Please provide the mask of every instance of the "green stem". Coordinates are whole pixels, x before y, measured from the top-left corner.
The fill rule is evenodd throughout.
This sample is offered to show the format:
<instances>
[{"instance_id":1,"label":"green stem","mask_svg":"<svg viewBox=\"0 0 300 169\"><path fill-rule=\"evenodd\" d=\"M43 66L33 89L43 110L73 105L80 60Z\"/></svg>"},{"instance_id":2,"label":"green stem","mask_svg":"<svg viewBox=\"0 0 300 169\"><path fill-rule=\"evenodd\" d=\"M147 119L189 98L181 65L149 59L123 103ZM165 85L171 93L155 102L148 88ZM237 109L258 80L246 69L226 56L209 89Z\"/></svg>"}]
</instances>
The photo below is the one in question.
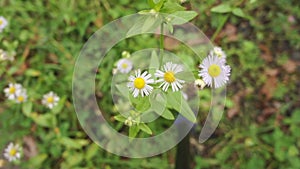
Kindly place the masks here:
<instances>
[{"instance_id":1,"label":"green stem","mask_svg":"<svg viewBox=\"0 0 300 169\"><path fill-rule=\"evenodd\" d=\"M159 68L161 68L163 60L163 56L164 44L164 34L163 36L164 30L164 22L161 23L160 34L160 57Z\"/></svg>"},{"instance_id":2,"label":"green stem","mask_svg":"<svg viewBox=\"0 0 300 169\"><path fill-rule=\"evenodd\" d=\"M186 137L178 144L177 149L176 156L175 169L191 169L190 163L191 161L190 144L190 133L188 133Z\"/></svg>"},{"instance_id":3,"label":"green stem","mask_svg":"<svg viewBox=\"0 0 300 169\"><path fill-rule=\"evenodd\" d=\"M213 35L211 39L211 40L213 43L215 39L219 33L222 29L229 18L230 14L227 14L224 19L223 19L221 23L218 27L216 31Z\"/></svg>"}]
</instances>

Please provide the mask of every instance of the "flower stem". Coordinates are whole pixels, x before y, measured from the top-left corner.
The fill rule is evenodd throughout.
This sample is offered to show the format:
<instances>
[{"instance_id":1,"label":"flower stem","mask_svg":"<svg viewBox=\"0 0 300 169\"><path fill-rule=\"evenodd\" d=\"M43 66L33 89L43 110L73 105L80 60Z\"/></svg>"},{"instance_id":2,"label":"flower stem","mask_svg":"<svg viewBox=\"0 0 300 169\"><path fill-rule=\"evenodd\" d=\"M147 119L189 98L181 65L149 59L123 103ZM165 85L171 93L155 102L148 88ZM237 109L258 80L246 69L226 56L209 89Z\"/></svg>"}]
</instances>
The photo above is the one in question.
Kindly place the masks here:
<instances>
[{"instance_id":1,"label":"flower stem","mask_svg":"<svg viewBox=\"0 0 300 169\"><path fill-rule=\"evenodd\" d=\"M164 22L161 23L160 32L160 57L159 68L161 68L163 60L163 56L164 44L164 34L163 36L164 30Z\"/></svg>"},{"instance_id":2,"label":"flower stem","mask_svg":"<svg viewBox=\"0 0 300 169\"><path fill-rule=\"evenodd\" d=\"M211 40L213 43L215 39L219 33L222 29L229 18L230 15L228 13L223 19L218 27L216 31L213 35L211 39Z\"/></svg>"}]
</instances>

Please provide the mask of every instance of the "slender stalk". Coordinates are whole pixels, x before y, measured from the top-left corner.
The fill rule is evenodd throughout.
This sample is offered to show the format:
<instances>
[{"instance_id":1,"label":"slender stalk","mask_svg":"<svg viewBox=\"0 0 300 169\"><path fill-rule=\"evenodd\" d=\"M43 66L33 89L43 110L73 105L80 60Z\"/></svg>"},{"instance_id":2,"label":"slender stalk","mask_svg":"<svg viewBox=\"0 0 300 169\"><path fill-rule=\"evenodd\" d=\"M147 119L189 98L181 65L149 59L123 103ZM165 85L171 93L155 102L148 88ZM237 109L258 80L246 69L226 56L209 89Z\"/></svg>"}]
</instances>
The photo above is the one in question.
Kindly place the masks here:
<instances>
[{"instance_id":1,"label":"slender stalk","mask_svg":"<svg viewBox=\"0 0 300 169\"><path fill-rule=\"evenodd\" d=\"M215 39L219 33L222 29L229 18L229 16L231 15L227 14L224 19L223 19L221 23L218 27L216 31L213 35L211 39L211 40L213 43Z\"/></svg>"},{"instance_id":2,"label":"slender stalk","mask_svg":"<svg viewBox=\"0 0 300 169\"><path fill-rule=\"evenodd\" d=\"M159 67L161 68L163 60L163 56L164 46L164 34L163 36L164 30L164 22L161 23L160 32L160 58Z\"/></svg>"},{"instance_id":3,"label":"slender stalk","mask_svg":"<svg viewBox=\"0 0 300 169\"><path fill-rule=\"evenodd\" d=\"M190 133L188 133L186 137L179 143L177 147L176 158L176 164L175 169L191 169L190 166L191 159L190 148Z\"/></svg>"}]
</instances>

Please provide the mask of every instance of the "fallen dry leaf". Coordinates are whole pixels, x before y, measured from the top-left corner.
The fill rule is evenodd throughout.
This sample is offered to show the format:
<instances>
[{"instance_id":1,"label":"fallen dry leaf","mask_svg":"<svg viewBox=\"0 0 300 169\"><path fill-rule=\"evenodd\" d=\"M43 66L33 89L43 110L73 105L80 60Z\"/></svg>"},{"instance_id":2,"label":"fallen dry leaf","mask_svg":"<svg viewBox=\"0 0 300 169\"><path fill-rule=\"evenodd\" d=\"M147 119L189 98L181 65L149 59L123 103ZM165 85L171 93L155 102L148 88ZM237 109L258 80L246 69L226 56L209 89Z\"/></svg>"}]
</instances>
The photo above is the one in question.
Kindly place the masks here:
<instances>
[{"instance_id":1,"label":"fallen dry leaf","mask_svg":"<svg viewBox=\"0 0 300 169\"><path fill-rule=\"evenodd\" d=\"M286 72L290 73L294 73L296 71L297 67L297 63L291 60L288 60L283 66L284 70L286 70Z\"/></svg>"},{"instance_id":2,"label":"fallen dry leaf","mask_svg":"<svg viewBox=\"0 0 300 169\"><path fill-rule=\"evenodd\" d=\"M237 31L237 27L233 25L228 23L227 25L226 23L225 29L222 31L221 32L219 36L222 37L227 37L227 39L229 42L233 42L238 40Z\"/></svg>"},{"instance_id":3,"label":"fallen dry leaf","mask_svg":"<svg viewBox=\"0 0 300 169\"><path fill-rule=\"evenodd\" d=\"M30 159L32 157L36 156L38 153L38 151L36 143L33 137L31 136L25 136L23 139L24 143L23 152L24 150L24 155L26 159Z\"/></svg>"},{"instance_id":4,"label":"fallen dry leaf","mask_svg":"<svg viewBox=\"0 0 300 169\"><path fill-rule=\"evenodd\" d=\"M270 100L273 96L274 91L275 91L277 86L278 80L276 76L271 76L267 77L266 83L264 85L261 90L261 93L265 95L266 96L266 100Z\"/></svg>"},{"instance_id":5,"label":"fallen dry leaf","mask_svg":"<svg viewBox=\"0 0 300 169\"><path fill-rule=\"evenodd\" d=\"M270 100L272 98L273 94L277 87L278 79L277 75L279 74L279 70L277 69L266 69L264 73L267 79L265 83L261 89L261 93L266 96L266 100Z\"/></svg>"},{"instance_id":6,"label":"fallen dry leaf","mask_svg":"<svg viewBox=\"0 0 300 169\"><path fill-rule=\"evenodd\" d=\"M270 50L266 45L262 44L260 44L259 47L262 52L261 56L262 58L263 59L267 62L272 62L273 61L273 57Z\"/></svg>"}]
</instances>

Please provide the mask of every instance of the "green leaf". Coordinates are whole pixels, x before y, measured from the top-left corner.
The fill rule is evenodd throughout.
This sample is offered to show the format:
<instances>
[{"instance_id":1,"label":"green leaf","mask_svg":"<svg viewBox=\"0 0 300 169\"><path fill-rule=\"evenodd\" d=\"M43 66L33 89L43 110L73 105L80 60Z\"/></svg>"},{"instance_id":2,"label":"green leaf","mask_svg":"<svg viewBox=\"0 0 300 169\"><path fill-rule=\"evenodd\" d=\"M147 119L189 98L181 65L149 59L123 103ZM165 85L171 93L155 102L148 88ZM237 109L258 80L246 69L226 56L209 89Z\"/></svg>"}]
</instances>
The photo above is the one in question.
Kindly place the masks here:
<instances>
[{"instance_id":1,"label":"green leaf","mask_svg":"<svg viewBox=\"0 0 300 169\"><path fill-rule=\"evenodd\" d=\"M41 168L44 161L47 159L48 155L46 154L40 154L34 157L30 158L31 159L27 162L28 166L27 168Z\"/></svg>"},{"instance_id":2,"label":"green leaf","mask_svg":"<svg viewBox=\"0 0 300 169\"><path fill-rule=\"evenodd\" d=\"M126 37L130 37L136 35L153 31L157 28L159 27L162 22L162 20L160 16L157 16L157 17L152 14L149 14L141 16L140 17L136 22L129 30L126 35Z\"/></svg>"},{"instance_id":3,"label":"green leaf","mask_svg":"<svg viewBox=\"0 0 300 169\"><path fill-rule=\"evenodd\" d=\"M232 7L227 4L222 4L220 5L219 5L215 7L214 6L211 10L211 12L218 13L228 13L232 11Z\"/></svg>"},{"instance_id":4,"label":"green leaf","mask_svg":"<svg viewBox=\"0 0 300 169\"><path fill-rule=\"evenodd\" d=\"M115 85L115 86L122 96L128 99L129 101L129 90L127 86L125 85L127 84L122 84L118 85Z\"/></svg>"},{"instance_id":5,"label":"green leaf","mask_svg":"<svg viewBox=\"0 0 300 169\"><path fill-rule=\"evenodd\" d=\"M233 14L239 17L246 18L247 18L247 17L241 8L234 8L232 12Z\"/></svg>"},{"instance_id":6,"label":"green leaf","mask_svg":"<svg viewBox=\"0 0 300 169\"><path fill-rule=\"evenodd\" d=\"M30 101L23 103L22 108L22 112L23 112L25 116L29 117L32 111L33 104L31 103L33 102L28 102Z\"/></svg>"},{"instance_id":7,"label":"green leaf","mask_svg":"<svg viewBox=\"0 0 300 169\"><path fill-rule=\"evenodd\" d=\"M78 165L83 159L83 154L79 153L72 153L68 154L68 155L66 159L66 163L67 162L69 167L73 168L75 168L70 166L73 166Z\"/></svg>"},{"instance_id":8,"label":"green leaf","mask_svg":"<svg viewBox=\"0 0 300 169\"><path fill-rule=\"evenodd\" d=\"M137 20L135 24L130 28L126 35L126 37L129 37L140 34L141 32L141 28L143 27L145 20L147 17L148 16L140 16Z\"/></svg>"},{"instance_id":9,"label":"green leaf","mask_svg":"<svg viewBox=\"0 0 300 169\"><path fill-rule=\"evenodd\" d=\"M171 21L172 24L175 25L180 25L188 22L195 18L198 14L197 12L193 11L178 11L173 13L169 16L171 17L175 17L174 16L176 17L172 20Z\"/></svg>"},{"instance_id":10,"label":"green leaf","mask_svg":"<svg viewBox=\"0 0 300 169\"><path fill-rule=\"evenodd\" d=\"M165 110L161 116L166 119L169 120L174 120L175 118L171 111L169 109L165 109Z\"/></svg>"},{"instance_id":11,"label":"green leaf","mask_svg":"<svg viewBox=\"0 0 300 169\"><path fill-rule=\"evenodd\" d=\"M167 22L167 27L171 34L173 34L174 30L174 29L173 25L169 22Z\"/></svg>"},{"instance_id":12,"label":"green leaf","mask_svg":"<svg viewBox=\"0 0 300 169\"><path fill-rule=\"evenodd\" d=\"M139 96L135 98L131 95L129 95L130 99L131 102L134 107L135 107L136 111L140 112L144 112L149 109L151 105L149 101L149 98L147 97L143 97Z\"/></svg>"},{"instance_id":13,"label":"green leaf","mask_svg":"<svg viewBox=\"0 0 300 169\"><path fill-rule=\"evenodd\" d=\"M61 112L65 105L66 97L65 96L63 97L59 100L58 105L53 108L52 111L54 114L57 114Z\"/></svg>"},{"instance_id":14,"label":"green leaf","mask_svg":"<svg viewBox=\"0 0 300 169\"><path fill-rule=\"evenodd\" d=\"M297 147L293 145L291 145L288 150L288 154L290 157L299 155L299 151Z\"/></svg>"},{"instance_id":15,"label":"green leaf","mask_svg":"<svg viewBox=\"0 0 300 169\"><path fill-rule=\"evenodd\" d=\"M148 4L150 7L151 8L158 12L159 12L161 8L164 4L165 0L148 0Z\"/></svg>"},{"instance_id":16,"label":"green leaf","mask_svg":"<svg viewBox=\"0 0 300 169\"><path fill-rule=\"evenodd\" d=\"M139 11L138 14L140 14L144 15L149 14L150 10L141 10L143 11Z\"/></svg>"},{"instance_id":17,"label":"green leaf","mask_svg":"<svg viewBox=\"0 0 300 169\"><path fill-rule=\"evenodd\" d=\"M158 115L162 115L162 114L164 111L166 107L167 102L166 100L166 96L162 93L158 91L160 90L156 90L152 92L152 95L151 95L149 100L151 105L151 109L157 113Z\"/></svg>"},{"instance_id":18,"label":"green leaf","mask_svg":"<svg viewBox=\"0 0 300 169\"><path fill-rule=\"evenodd\" d=\"M88 145L89 141L85 139L72 139L67 137L63 137L59 139L60 144L61 144L67 147L67 148L74 149L81 149L83 146Z\"/></svg>"},{"instance_id":19,"label":"green leaf","mask_svg":"<svg viewBox=\"0 0 300 169\"><path fill-rule=\"evenodd\" d=\"M114 116L114 119L120 122L123 122L124 123L126 119L123 115L116 115L118 116Z\"/></svg>"},{"instance_id":20,"label":"green leaf","mask_svg":"<svg viewBox=\"0 0 300 169\"><path fill-rule=\"evenodd\" d=\"M139 129L145 132L150 135L152 135L152 130L144 123L140 123L138 127L141 128Z\"/></svg>"},{"instance_id":21,"label":"green leaf","mask_svg":"<svg viewBox=\"0 0 300 169\"><path fill-rule=\"evenodd\" d=\"M37 124L43 127L50 127L48 128L55 127L57 123L57 121L55 115L51 114L47 114L41 115L31 114L30 116L34 121Z\"/></svg>"},{"instance_id":22,"label":"green leaf","mask_svg":"<svg viewBox=\"0 0 300 169\"><path fill-rule=\"evenodd\" d=\"M93 156L94 157L96 155L99 150L99 149L98 145L94 144L91 144L87 149L85 157L86 160L91 160Z\"/></svg>"},{"instance_id":23,"label":"green leaf","mask_svg":"<svg viewBox=\"0 0 300 169\"><path fill-rule=\"evenodd\" d=\"M185 9L186 8L182 6L178 3L177 2L173 2L167 1L161 9L161 12L166 13L173 13L177 11L184 11Z\"/></svg>"},{"instance_id":24,"label":"green leaf","mask_svg":"<svg viewBox=\"0 0 300 169\"><path fill-rule=\"evenodd\" d=\"M183 97L181 93L182 92L169 92L167 95L167 101L170 108L174 109L184 117L194 123L196 122L196 118L194 113L191 109L186 101Z\"/></svg>"},{"instance_id":25,"label":"green leaf","mask_svg":"<svg viewBox=\"0 0 300 169\"><path fill-rule=\"evenodd\" d=\"M140 129L138 126L134 125L130 127L129 128L129 137L134 138L135 138L138 133Z\"/></svg>"},{"instance_id":26,"label":"green leaf","mask_svg":"<svg viewBox=\"0 0 300 169\"><path fill-rule=\"evenodd\" d=\"M154 9L155 8L155 4L153 0L149 0L147 1L149 6L150 6L150 8Z\"/></svg>"},{"instance_id":27,"label":"green leaf","mask_svg":"<svg viewBox=\"0 0 300 169\"><path fill-rule=\"evenodd\" d=\"M151 58L149 66L149 73L153 75L155 74L153 73L155 73L158 68L159 70L159 59L157 54L155 50L153 50L151 54Z\"/></svg>"},{"instance_id":28,"label":"green leaf","mask_svg":"<svg viewBox=\"0 0 300 169\"><path fill-rule=\"evenodd\" d=\"M154 0L155 5L153 9L155 9L158 13L164 4L165 2L165 0Z\"/></svg>"},{"instance_id":29,"label":"green leaf","mask_svg":"<svg viewBox=\"0 0 300 169\"><path fill-rule=\"evenodd\" d=\"M25 71L25 75L27 76L36 77L40 75L42 73L40 71L33 69L28 69Z\"/></svg>"},{"instance_id":30,"label":"green leaf","mask_svg":"<svg viewBox=\"0 0 300 169\"><path fill-rule=\"evenodd\" d=\"M152 15L148 15L148 16L144 22L144 23L141 30L143 32L141 33L146 33L151 30L154 30L159 27L162 22L160 18L161 17L156 17Z\"/></svg>"}]
</instances>

